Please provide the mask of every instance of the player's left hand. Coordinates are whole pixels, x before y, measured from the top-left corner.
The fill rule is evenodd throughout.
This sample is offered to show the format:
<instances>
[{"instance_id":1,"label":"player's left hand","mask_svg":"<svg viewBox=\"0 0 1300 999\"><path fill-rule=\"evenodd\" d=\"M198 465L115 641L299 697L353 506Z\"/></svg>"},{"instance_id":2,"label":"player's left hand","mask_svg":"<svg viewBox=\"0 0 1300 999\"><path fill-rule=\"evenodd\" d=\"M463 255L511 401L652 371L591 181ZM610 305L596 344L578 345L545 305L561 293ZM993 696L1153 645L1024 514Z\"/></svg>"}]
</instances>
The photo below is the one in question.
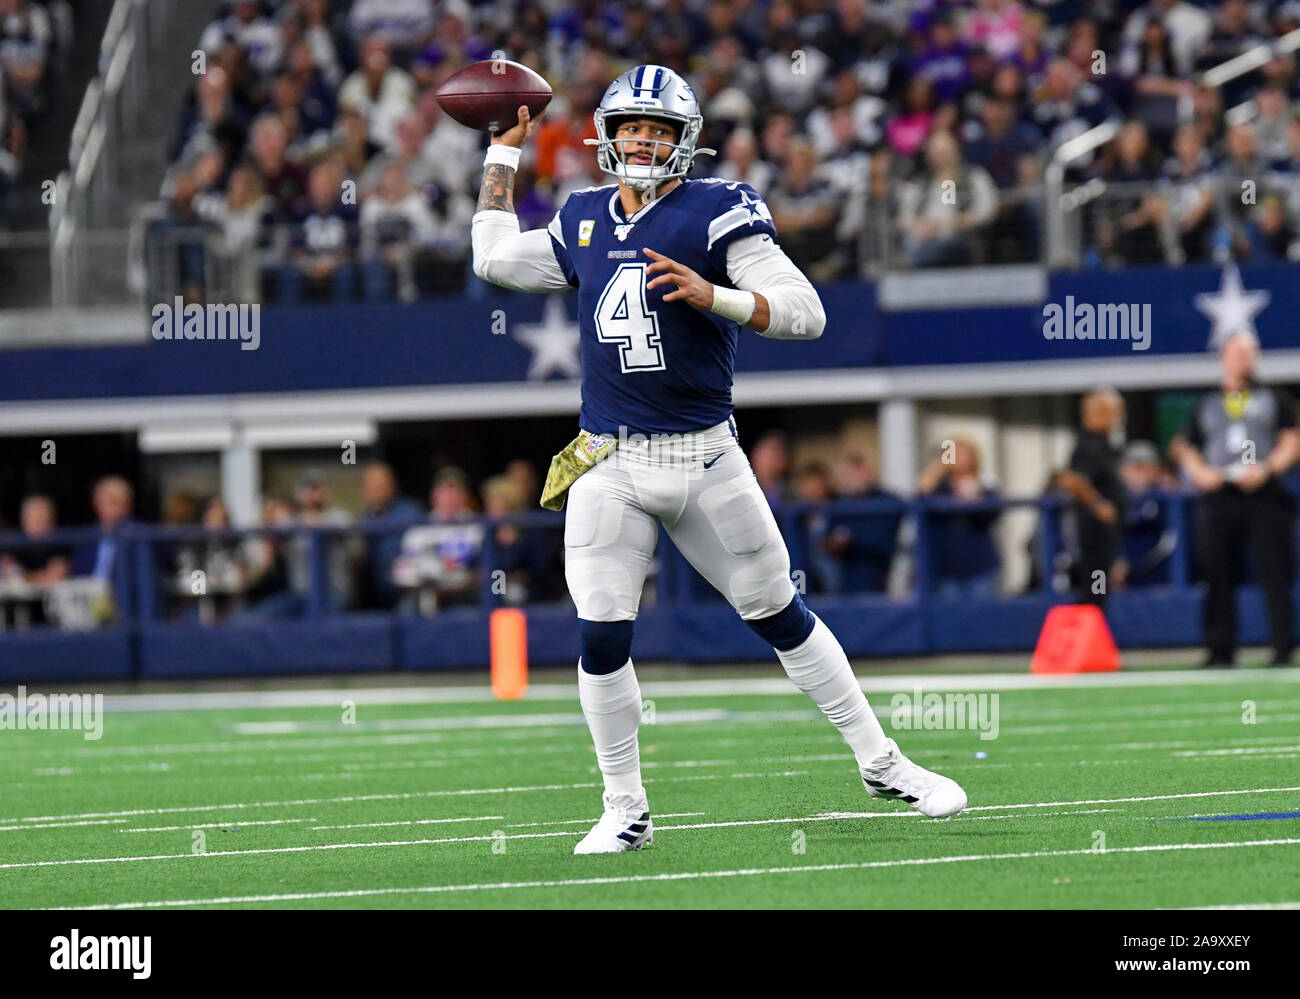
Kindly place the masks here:
<instances>
[{"instance_id":1,"label":"player's left hand","mask_svg":"<svg viewBox=\"0 0 1300 999\"><path fill-rule=\"evenodd\" d=\"M670 282L676 287L664 295L664 301L682 301L697 308L707 310L712 308L714 301L714 286L691 269L647 247L643 252L654 261L647 269L647 275L658 274L646 284L648 289Z\"/></svg>"}]
</instances>

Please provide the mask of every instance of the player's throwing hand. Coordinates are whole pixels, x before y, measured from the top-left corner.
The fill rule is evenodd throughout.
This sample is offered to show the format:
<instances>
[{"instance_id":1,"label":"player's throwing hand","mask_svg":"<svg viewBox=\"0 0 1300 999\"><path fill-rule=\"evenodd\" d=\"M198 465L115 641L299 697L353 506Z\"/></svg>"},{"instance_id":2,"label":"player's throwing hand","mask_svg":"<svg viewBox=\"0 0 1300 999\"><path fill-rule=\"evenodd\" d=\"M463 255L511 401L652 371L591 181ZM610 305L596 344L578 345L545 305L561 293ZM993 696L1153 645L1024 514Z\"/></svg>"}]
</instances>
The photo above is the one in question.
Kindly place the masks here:
<instances>
[{"instance_id":1,"label":"player's throwing hand","mask_svg":"<svg viewBox=\"0 0 1300 999\"><path fill-rule=\"evenodd\" d=\"M490 142L495 145L499 144L521 149L526 140L531 137L538 126L540 119L533 119L526 105L521 105L517 111L517 124L509 129L497 135L492 136Z\"/></svg>"},{"instance_id":2,"label":"player's throwing hand","mask_svg":"<svg viewBox=\"0 0 1300 999\"><path fill-rule=\"evenodd\" d=\"M647 268L646 275L659 274L647 283L647 290L671 281L676 287L664 296L664 302L683 301L697 308L708 310L714 305L714 286L691 269L649 248L645 248L644 252L655 261Z\"/></svg>"}]
</instances>

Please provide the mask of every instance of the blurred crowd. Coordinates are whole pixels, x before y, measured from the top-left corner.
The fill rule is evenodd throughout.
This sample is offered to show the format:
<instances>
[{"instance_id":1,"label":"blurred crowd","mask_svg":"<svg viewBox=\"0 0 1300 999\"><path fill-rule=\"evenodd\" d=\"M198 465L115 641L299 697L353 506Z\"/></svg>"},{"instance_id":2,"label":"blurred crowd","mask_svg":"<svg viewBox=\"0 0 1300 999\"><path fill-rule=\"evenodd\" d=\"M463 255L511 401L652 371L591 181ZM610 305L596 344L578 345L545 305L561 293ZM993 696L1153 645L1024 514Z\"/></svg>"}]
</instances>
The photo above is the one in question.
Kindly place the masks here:
<instances>
[{"instance_id":1,"label":"blurred crowd","mask_svg":"<svg viewBox=\"0 0 1300 999\"><path fill-rule=\"evenodd\" d=\"M46 120L53 77L62 57L66 57L72 41L73 9L67 0L0 0L0 227L6 222L8 197L21 175L31 132Z\"/></svg>"},{"instance_id":2,"label":"blurred crowd","mask_svg":"<svg viewBox=\"0 0 1300 999\"><path fill-rule=\"evenodd\" d=\"M667 65L685 74L700 98L707 128L699 144L719 149L719 159L700 158L697 173L747 181L766 198L788 253L816 280L834 279L882 265L939 266L1040 259L1043 169L1060 144L1105 120L1123 124L1120 136L1075 166L1072 182L1103 181L1110 191L1092 202L1084 218L1086 263L1127 263L1292 255L1300 209L1300 80L1293 55L1280 56L1217 88L1200 82L1204 71L1300 26L1300 3L1241 0L1050 0L666 0L638 5L564 0L233 0L198 40L207 60L177 124L163 204L151 217L152 235L175 260L182 291L200 296L214 252L230 264L236 288L276 298L410 297L465 286L468 236L485 137L446 118L433 95L440 82L469 62L504 54L541 72L556 88L515 196L524 226L542 226L572 189L607 182L583 140L594 136L591 113L611 78L641 61Z\"/></svg>"},{"instance_id":3,"label":"blurred crowd","mask_svg":"<svg viewBox=\"0 0 1300 999\"><path fill-rule=\"evenodd\" d=\"M429 615L462 605L546 603L565 599L562 521L538 512L539 479L532 463L519 458L477 484L459 467L437 468L426 504L404 495L392 467L378 460L357 469L361 506L351 511L337 502L330 482L343 483L317 467L303 470L290 493L265 495L258 526L235 531L223 499L173 491L162 500L160 525L174 530L151 542L149 574L157 611L167 617L210 621L236 616L291 620L312 613L370 610ZM928 549L928 590L949 596L991 596L1007 591L1000 491L984 470L978 445L963 436L946 440L920 474L916 493L933 498L936 511L919 528L905 500L881 488L877 466L859 450L849 449L832 465L815 460L792 465L786 434L773 430L757 438L748 452L752 467L790 546L798 584L808 593L909 593L916 589L918 532ZM114 617L113 589L138 585L140 550L123 541L122 528L136 523L134 489L124 478L109 475L95 484L91 497L96 523L69 544L50 497L36 493L23 498L18 528L23 544L0 545L0 608L22 603L31 618L46 617L45 593L80 586L77 606L55 611L61 622L101 623ZM1127 585L1169 582L1171 517L1160 492L1178 488L1178 481L1150 442L1136 441L1125 450L1119 470L1131 501L1122 513ZM1055 539L1051 586L1062 593L1070 584L1069 545ZM646 605L655 600L663 563L657 558L647 582ZM1030 543L1030 561L1037 563L1038 538ZM706 596L707 588L698 580L693 589ZM1055 478L1046 489L1060 493Z\"/></svg>"}]
</instances>

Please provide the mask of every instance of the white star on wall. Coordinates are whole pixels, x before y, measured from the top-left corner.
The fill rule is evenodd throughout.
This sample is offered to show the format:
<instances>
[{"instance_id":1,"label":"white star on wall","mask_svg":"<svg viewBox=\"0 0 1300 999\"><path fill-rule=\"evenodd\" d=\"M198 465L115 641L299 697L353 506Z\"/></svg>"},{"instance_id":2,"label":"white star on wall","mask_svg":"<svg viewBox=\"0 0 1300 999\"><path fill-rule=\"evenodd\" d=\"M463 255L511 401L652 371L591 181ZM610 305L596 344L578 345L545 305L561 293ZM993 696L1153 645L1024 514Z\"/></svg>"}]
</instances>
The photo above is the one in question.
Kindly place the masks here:
<instances>
[{"instance_id":1,"label":"white star on wall","mask_svg":"<svg viewBox=\"0 0 1300 999\"><path fill-rule=\"evenodd\" d=\"M521 323L515 328L514 339L533 353L526 376L530 380L543 379L555 373L570 379L581 377L581 365L579 356L580 336L578 325L568 319L562 300L558 295L550 295L543 308L542 320L538 323Z\"/></svg>"},{"instance_id":2,"label":"white star on wall","mask_svg":"<svg viewBox=\"0 0 1300 999\"><path fill-rule=\"evenodd\" d=\"M1239 271L1235 264L1229 264L1223 271L1220 288L1217 293L1199 293L1194 296L1195 307L1210 319L1213 325L1208 344L1209 349L1217 349L1230 334L1241 332L1247 332L1257 337L1253 318L1269 305L1271 294L1266 290L1244 292Z\"/></svg>"}]
</instances>

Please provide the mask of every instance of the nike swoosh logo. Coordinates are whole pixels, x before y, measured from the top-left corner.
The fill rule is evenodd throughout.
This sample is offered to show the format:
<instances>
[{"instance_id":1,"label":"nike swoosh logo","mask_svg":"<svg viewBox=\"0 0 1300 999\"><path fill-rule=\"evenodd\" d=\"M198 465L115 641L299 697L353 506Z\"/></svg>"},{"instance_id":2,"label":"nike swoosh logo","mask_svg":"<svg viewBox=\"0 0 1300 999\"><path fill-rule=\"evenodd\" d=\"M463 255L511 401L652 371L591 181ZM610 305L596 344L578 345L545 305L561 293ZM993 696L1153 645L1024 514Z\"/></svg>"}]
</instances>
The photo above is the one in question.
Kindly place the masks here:
<instances>
[{"instance_id":1,"label":"nike swoosh logo","mask_svg":"<svg viewBox=\"0 0 1300 999\"><path fill-rule=\"evenodd\" d=\"M723 455L719 455L710 461L703 462L703 468L708 469L718 462Z\"/></svg>"}]
</instances>

